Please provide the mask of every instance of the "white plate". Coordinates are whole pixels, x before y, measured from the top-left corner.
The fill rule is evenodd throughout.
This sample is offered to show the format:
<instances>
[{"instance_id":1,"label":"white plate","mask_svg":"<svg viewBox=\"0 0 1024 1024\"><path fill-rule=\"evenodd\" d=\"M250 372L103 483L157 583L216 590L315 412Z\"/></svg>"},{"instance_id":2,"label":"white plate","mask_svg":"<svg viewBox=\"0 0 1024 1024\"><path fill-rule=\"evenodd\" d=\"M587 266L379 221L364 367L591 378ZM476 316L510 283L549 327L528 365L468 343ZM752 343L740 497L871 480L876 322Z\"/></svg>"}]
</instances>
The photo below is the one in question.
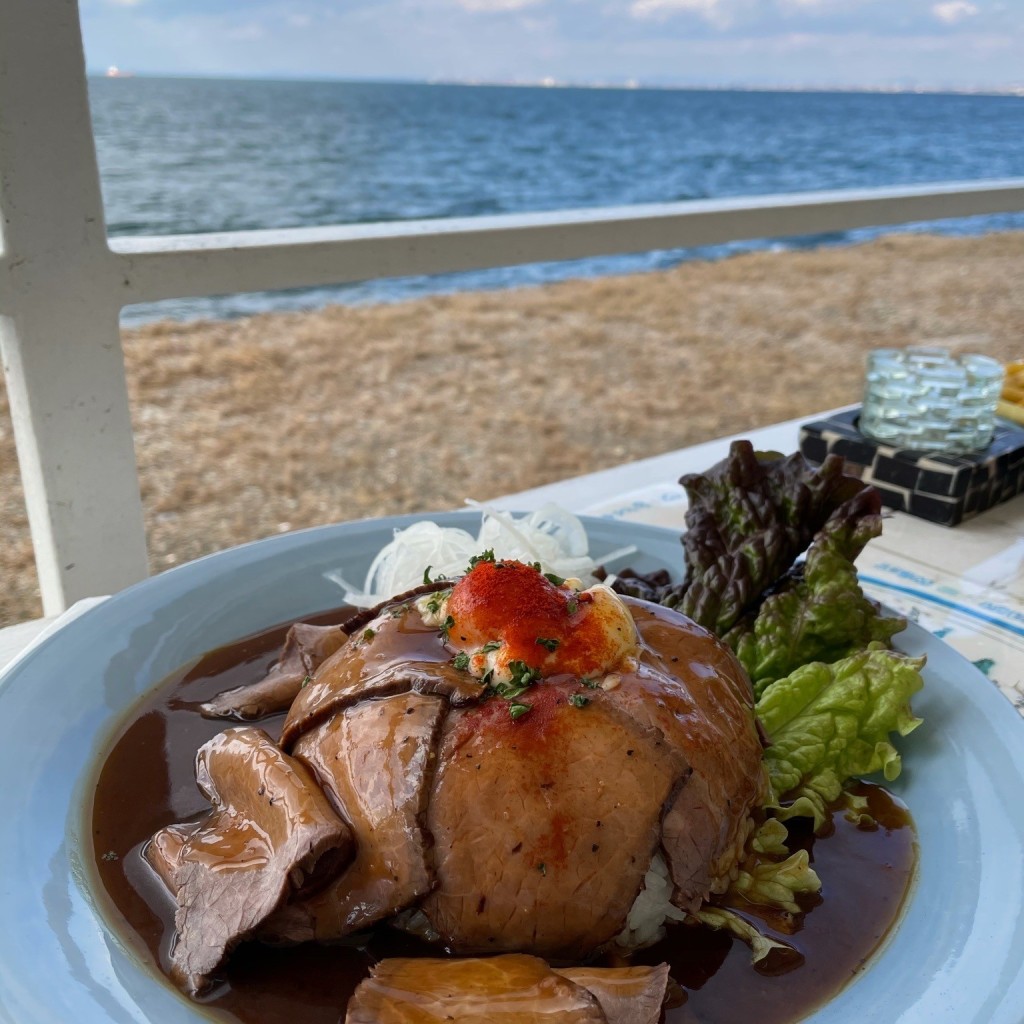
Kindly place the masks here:
<instances>
[{"instance_id":1,"label":"white plate","mask_svg":"<svg viewBox=\"0 0 1024 1024\"><path fill-rule=\"evenodd\" d=\"M92 908L82 799L98 748L140 694L203 652L276 623L339 605L341 594L326 574L339 568L349 580L360 581L374 552L414 516L333 526L275 538L198 560L132 587L68 624L11 669L0 684L0 1022L23 1024L196 1021L203 1015L134 959ZM921 629L912 627L898 639L903 650L929 655L925 690L914 701L926 724L901 743L906 769L894 787L917 820L921 854L917 885L904 918L881 953L862 976L810 1019L820 1024L856 1021L919 1024L1020 1024L1024 1016L1024 723L1003 696L970 664ZM592 518L586 522L594 556L634 542L643 554L630 561L639 569L682 567L678 534L658 528ZM475 513L436 516L447 525L475 525Z\"/></svg>"}]
</instances>

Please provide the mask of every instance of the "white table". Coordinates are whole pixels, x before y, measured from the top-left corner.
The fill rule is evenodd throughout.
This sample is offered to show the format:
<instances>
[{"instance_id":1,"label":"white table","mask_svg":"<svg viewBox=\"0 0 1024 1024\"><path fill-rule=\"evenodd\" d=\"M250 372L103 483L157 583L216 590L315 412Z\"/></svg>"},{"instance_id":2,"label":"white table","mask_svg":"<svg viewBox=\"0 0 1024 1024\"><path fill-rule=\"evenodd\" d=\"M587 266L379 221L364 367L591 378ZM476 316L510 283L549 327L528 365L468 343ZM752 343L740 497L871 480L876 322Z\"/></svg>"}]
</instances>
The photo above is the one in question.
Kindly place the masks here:
<instances>
[{"instance_id":1,"label":"white table","mask_svg":"<svg viewBox=\"0 0 1024 1024\"><path fill-rule=\"evenodd\" d=\"M1024 713L1024 495L951 530L896 512L888 519L884 536L871 543L858 562L864 587L872 595L935 632L977 664ZM684 492L677 482L682 474L703 471L726 456L732 440L747 436L759 449L792 452L798 447L799 426L813 417L801 418L506 496L489 503L504 509L533 510L551 501L573 511L682 528L686 506ZM41 619L0 630L0 671L47 630L55 629L96 602L92 600L79 603L57 619Z\"/></svg>"},{"instance_id":2,"label":"white table","mask_svg":"<svg viewBox=\"0 0 1024 1024\"><path fill-rule=\"evenodd\" d=\"M29 646L46 627L56 621L57 616L49 618L33 620L14 625L0 630L0 671L24 649Z\"/></svg>"}]
</instances>

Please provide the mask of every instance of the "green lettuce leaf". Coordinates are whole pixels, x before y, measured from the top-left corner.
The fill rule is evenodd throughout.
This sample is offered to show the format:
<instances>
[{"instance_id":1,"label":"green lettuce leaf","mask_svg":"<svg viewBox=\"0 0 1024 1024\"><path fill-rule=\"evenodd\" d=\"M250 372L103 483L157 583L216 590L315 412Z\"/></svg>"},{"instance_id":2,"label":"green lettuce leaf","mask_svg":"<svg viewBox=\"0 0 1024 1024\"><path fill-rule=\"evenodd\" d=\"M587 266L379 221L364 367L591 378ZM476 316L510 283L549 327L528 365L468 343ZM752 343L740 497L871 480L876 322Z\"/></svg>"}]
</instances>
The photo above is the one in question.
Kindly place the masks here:
<instances>
[{"instance_id":1,"label":"green lettuce leaf","mask_svg":"<svg viewBox=\"0 0 1024 1024\"><path fill-rule=\"evenodd\" d=\"M767 818L749 839L749 851L755 854L772 855L784 858L788 856L789 852L786 843L788 836L788 829L782 822L774 818Z\"/></svg>"},{"instance_id":2,"label":"green lettuce leaf","mask_svg":"<svg viewBox=\"0 0 1024 1024\"><path fill-rule=\"evenodd\" d=\"M764 935L753 925L735 913L723 908L705 905L692 916L695 921L717 930L727 930L735 937L746 943L751 951L751 962L756 965L764 960L775 950L783 951L788 954L795 954L793 947Z\"/></svg>"},{"instance_id":3,"label":"green lettuce leaf","mask_svg":"<svg viewBox=\"0 0 1024 1024\"><path fill-rule=\"evenodd\" d=\"M884 649L880 643L831 665L818 662L805 665L768 687L756 703L756 712L772 743L764 753L771 789L770 806L780 820L800 815L812 817L817 831L829 820L827 805L839 799L847 779L880 771L889 782L897 777L902 767L899 754L888 739L893 731L905 736L921 723L911 712L910 697L922 687L920 671L925 658L914 658ZM783 796L792 801L783 806Z\"/></svg>"},{"instance_id":4,"label":"green lettuce leaf","mask_svg":"<svg viewBox=\"0 0 1024 1024\"><path fill-rule=\"evenodd\" d=\"M798 453L785 458L775 453L755 453L749 441L737 441L731 446L729 457L706 473L686 475L681 480L689 499L683 543L688 574L682 584L661 594L662 603L674 607L720 636L760 602L763 592L783 576L821 528L849 501L861 493L877 513L881 503L877 491L843 472L843 459L831 455L815 469Z\"/></svg>"},{"instance_id":5,"label":"green lettuce leaf","mask_svg":"<svg viewBox=\"0 0 1024 1024\"><path fill-rule=\"evenodd\" d=\"M806 850L799 850L782 861L763 860L747 869L741 869L730 886L730 891L751 903L772 907L795 914L800 913L802 909L794 899L798 893L819 893L821 889L820 879L810 865L809 855Z\"/></svg>"},{"instance_id":6,"label":"green lettuce leaf","mask_svg":"<svg viewBox=\"0 0 1024 1024\"><path fill-rule=\"evenodd\" d=\"M906 627L905 619L883 617L877 605L868 599L859 586L854 560L868 541L882 532L882 518L869 492L861 492L843 506L816 536L808 552L801 575L792 576L782 588L765 599L751 626L739 624L725 636L751 677L758 697L769 684L810 662L834 662L877 641L888 646L893 635Z\"/></svg>"},{"instance_id":7,"label":"green lettuce leaf","mask_svg":"<svg viewBox=\"0 0 1024 1024\"><path fill-rule=\"evenodd\" d=\"M843 811L845 819L861 828L868 829L877 828L877 823L870 811L869 801L866 797L855 794L849 790L845 790L840 801L840 807Z\"/></svg>"},{"instance_id":8,"label":"green lettuce leaf","mask_svg":"<svg viewBox=\"0 0 1024 1024\"><path fill-rule=\"evenodd\" d=\"M748 840L746 852L735 878L730 882L729 893L734 899L739 898L753 904L770 907L793 914L801 913L802 909L795 899L798 893L820 893L821 881L810 865L810 859L806 850L799 850L791 854L786 845L788 830L782 822L775 818L767 818Z\"/></svg>"}]
</instances>

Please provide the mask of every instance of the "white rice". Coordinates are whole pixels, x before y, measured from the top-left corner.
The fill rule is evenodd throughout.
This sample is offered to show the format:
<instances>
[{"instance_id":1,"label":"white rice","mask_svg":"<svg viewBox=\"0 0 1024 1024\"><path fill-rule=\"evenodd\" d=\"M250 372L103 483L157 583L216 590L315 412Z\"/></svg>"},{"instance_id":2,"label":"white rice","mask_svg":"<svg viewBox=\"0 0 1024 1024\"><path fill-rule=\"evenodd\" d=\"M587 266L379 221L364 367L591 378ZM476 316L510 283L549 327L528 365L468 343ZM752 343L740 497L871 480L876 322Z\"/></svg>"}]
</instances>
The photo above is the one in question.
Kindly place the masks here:
<instances>
[{"instance_id":1,"label":"white rice","mask_svg":"<svg viewBox=\"0 0 1024 1024\"><path fill-rule=\"evenodd\" d=\"M615 940L616 944L631 949L639 948L651 945L665 936L665 921L684 921L688 915L671 903L673 888L668 868L659 851L653 857L649 868L644 877L643 886L636 898L627 916L625 927Z\"/></svg>"}]
</instances>

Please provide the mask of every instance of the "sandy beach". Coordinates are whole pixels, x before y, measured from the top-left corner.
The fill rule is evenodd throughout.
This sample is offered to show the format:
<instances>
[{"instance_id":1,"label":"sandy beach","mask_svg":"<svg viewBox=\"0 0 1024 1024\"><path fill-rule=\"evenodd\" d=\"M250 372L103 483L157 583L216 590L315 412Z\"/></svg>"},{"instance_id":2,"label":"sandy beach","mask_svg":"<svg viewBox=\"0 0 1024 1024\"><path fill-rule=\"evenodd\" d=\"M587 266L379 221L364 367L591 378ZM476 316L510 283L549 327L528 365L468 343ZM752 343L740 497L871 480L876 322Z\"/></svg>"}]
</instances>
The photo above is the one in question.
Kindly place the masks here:
<instances>
[{"instance_id":1,"label":"sandy beach","mask_svg":"<svg viewBox=\"0 0 1024 1024\"><path fill-rule=\"evenodd\" d=\"M515 291L458 294L387 306L335 307L312 313L267 315L229 322L157 323L123 334L153 572L231 545L311 525L382 514L456 507L467 497L482 499L858 400L866 350L930 342L1007 359L1024 357L1024 232L970 238L896 235L851 248L752 254L645 275L584 280ZM5 391L0 389L0 503L2 519L0 626L41 614Z\"/></svg>"}]
</instances>

